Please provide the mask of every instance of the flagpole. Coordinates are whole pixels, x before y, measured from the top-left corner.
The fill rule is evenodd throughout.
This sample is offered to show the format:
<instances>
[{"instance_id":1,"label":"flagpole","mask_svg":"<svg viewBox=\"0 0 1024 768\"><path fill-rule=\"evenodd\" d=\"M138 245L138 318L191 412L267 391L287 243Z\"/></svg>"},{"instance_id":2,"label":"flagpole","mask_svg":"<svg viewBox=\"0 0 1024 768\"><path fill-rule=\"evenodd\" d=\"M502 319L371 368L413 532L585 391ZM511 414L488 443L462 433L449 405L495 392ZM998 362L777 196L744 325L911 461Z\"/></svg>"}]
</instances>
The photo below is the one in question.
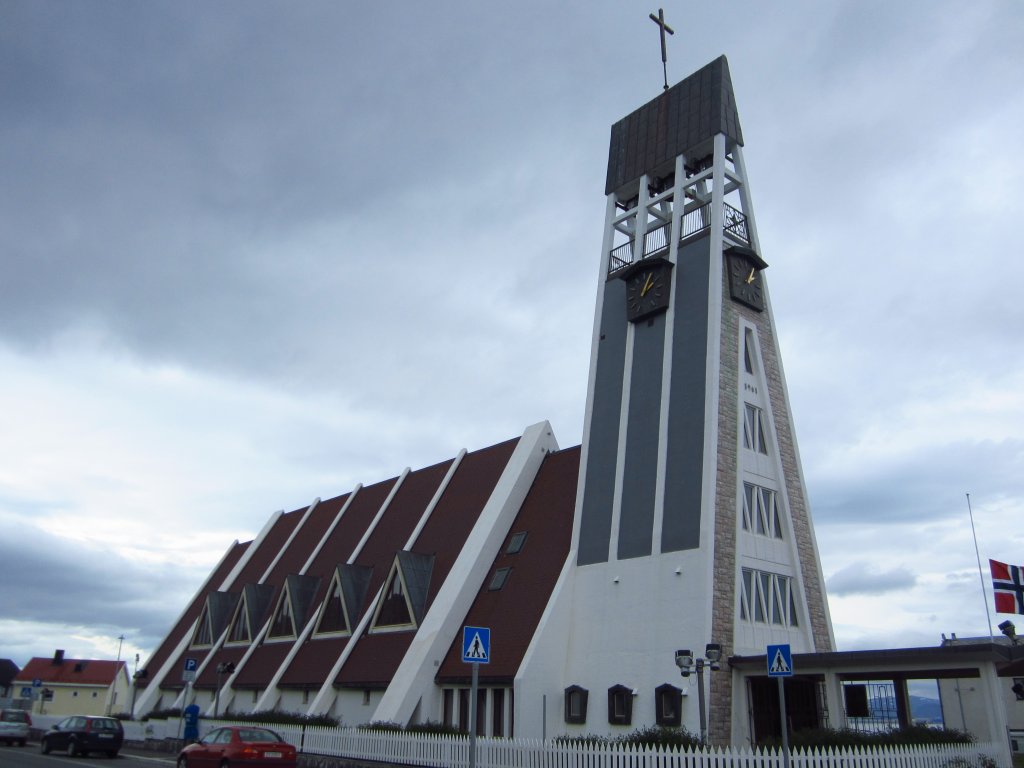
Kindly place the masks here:
<instances>
[{"instance_id":1,"label":"flagpole","mask_svg":"<svg viewBox=\"0 0 1024 768\"><path fill-rule=\"evenodd\" d=\"M979 576L985 608L987 623L990 637L990 641L994 642L994 635L992 631L992 623L988 603L988 599L985 590L985 584L974 521L970 498L970 494L966 493L967 502L969 513L977 560Z\"/></svg>"}]
</instances>

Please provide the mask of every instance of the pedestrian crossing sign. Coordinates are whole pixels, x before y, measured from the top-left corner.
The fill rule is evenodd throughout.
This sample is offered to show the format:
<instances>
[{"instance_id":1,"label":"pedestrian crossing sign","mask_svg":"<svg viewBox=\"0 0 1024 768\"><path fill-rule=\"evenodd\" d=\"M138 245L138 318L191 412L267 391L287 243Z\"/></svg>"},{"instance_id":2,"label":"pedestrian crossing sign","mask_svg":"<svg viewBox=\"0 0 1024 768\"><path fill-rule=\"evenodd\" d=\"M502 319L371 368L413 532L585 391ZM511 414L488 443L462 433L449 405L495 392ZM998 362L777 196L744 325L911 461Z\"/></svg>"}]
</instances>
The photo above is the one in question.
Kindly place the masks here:
<instances>
[{"instance_id":1,"label":"pedestrian crossing sign","mask_svg":"<svg viewBox=\"0 0 1024 768\"><path fill-rule=\"evenodd\" d=\"M465 626L463 634L462 653L462 659L464 663L487 664L490 659L490 628Z\"/></svg>"},{"instance_id":2,"label":"pedestrian crossing sign","mask_svg":"<svg viewBox=\"0 0 1024 768\"><path fill-rule=\"evenodd\" d=\"M768 677L785 677L793 675L793 665L791 647L789 644L767 645L767 655Z\"/></svg>"}]
</instances>

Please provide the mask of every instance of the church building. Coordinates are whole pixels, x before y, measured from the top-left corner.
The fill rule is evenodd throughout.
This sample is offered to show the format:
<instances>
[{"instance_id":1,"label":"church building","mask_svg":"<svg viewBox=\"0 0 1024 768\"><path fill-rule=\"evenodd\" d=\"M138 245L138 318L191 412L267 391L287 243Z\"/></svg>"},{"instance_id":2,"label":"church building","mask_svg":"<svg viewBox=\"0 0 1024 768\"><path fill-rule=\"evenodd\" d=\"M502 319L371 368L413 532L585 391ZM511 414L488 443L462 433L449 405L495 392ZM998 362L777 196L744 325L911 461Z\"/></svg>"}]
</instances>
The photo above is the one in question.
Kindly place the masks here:
<instances>
[{"instance_id":1,"label":"church building","mask_svg":"<svg viewBox=\"0 0 1024 768\"><path fill-rule=\"evenodd\" d=\"M681 725L720 744L751 741L750 702L765 694L757 679L730 672L729 658L764 654L767 644L789 644L796 655L828 653L834 641L767 283L768 259L759 241L743 154L744 142L726 58L720 57L612 125L607 171L605 215L582 445L562 448L546 421L496 445L464 451L441 463L356 487L268 520L254 541L232 544L147 663L139 684L135 714L196 701L207 714L273 709L336 715L344 724L444 722L487 735L529 737L592 733L619 734L656 724ZM464 626L490 629L487 664L480 664L476 723L470 723L470 665L462 662Z\"/></svg>"}]
</instances>

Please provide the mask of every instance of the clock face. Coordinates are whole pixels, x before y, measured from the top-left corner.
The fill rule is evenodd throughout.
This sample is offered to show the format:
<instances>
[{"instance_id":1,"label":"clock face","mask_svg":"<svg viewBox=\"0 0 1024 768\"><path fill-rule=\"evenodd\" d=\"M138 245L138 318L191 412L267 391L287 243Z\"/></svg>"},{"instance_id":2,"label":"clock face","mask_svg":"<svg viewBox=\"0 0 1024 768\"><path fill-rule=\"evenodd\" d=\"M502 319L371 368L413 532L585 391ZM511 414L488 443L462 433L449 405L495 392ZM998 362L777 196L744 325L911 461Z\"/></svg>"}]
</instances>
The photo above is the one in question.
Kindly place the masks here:
<instances>
[{"instance_id":1,"label":"clock face","mask_svg":"<svg viewBox=\"0 0 1024 768\"><path fill-rule=\"evenodd\" d=\"M635 322L667 309L669 301L670 285L670 271L663 266L659 267L652 267L637 271L629 278L627 284L627 316L629 320Z\"/></svg>"},{"instance_id":2,"label":"clock face","mask_svg":"<svg viewBox=\"0 0 1024 768\"><path fill-rule=\"evenodd\" d=\"M761 270L754 264L747 259L733 255L729 262L729 278L730 292L733 299L747 306L762 312L764 308L764 296Z\"/></svg>"}]
</instances>

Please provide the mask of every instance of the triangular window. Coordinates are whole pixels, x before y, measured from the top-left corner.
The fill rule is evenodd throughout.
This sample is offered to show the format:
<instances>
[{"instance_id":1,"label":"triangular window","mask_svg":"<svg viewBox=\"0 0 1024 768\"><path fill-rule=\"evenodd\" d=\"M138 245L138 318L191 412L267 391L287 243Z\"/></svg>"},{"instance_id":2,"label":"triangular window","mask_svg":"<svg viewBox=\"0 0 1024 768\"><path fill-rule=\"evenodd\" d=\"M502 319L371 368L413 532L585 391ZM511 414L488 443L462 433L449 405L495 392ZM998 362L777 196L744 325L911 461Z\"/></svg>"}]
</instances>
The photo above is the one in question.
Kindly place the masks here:
<instances>
[{"instance_id":1,"label":"triangular window","mask_svg":"<svg viewBox=\"0 0 1024 768\"><path fill-rule=\"evenodd\" d=\"M390 627L414 626L411 606L408 601L407 592L401 571L396 562L392 569L389 581L383 593L374 624L375 628Z\"/></svg>"},{"instance_id":2,"label":"triangular window","mask_svg":"<svg viewBox=\"0 0 1024 768\"><path fill-rule=\"evenodd\" d=\"M290 593L289 585L286 583L282 591L268 634L268 639L294 639L296 635L294 616L294 610Z\"/></svg>"},{"instance_id":3,"label":"triangular window","mask_svg":"<svg viewBox=\"0 0 1024 768\"><path fill-rule=\"evenodd\" d=\"M236 593L214 591L208 593L192 639L192 647L210 647L221 638L227 628L240 596Z\"/></svg>"},{"instance_id":4,"label":"triangular window","mask_svg":"<svg viewBox=\"0 0 1024 768\"><path fill-rule=\"evenodd\" d=\"M250 643L252 636L247 605L247 597L243 591L242 597L237 607L232 621L227 640L228 644L236 643L240 644L245 643Z\"/></svg>"},{"instance_id":5,"label":"triangular window","mask_svg":"<svg viewBox=\"0 0 1024 768\"><path fill-rule=\"evenodd\" d=\"M336 570L328 590L327 596L322 607L315 631L316 635L335 634L348 634L352 631L347 616L340 576Z\"/></svg>"},{"instance_id":6,"label":"triangular window","mask_svg":"<svg viewBox=\"0 0 1024 768\"><path fill-rule=\"evenodd\" d=\"M213 643L213 635L209 603L205 604L198 623L191 645L197 647L211 646Z\"/></svg>"},{"instance_id":7,"label":"triangular window","mask_svg":"<svg viewBox=\"0 0 1024 768\"><path fill-rule=\"evenodd\" d=\"M358 622L362 614L373 571L372 567L349 564L341 564L336 567L317 616L314 636L337 636L351 634L353 628Z\"/></svg>"},{"instance_id":8,"label":"triangular window","mask_svg":"<svg viewBox=\"0 0 1024 768\"><path fill-rule=\"evenodd\" d=\"M427 594L435 556L420 554L404 550L397 553L377 606L371 628L373 630L391 631L416 628L426 611Z\"/></svg>"}]
</instances>

